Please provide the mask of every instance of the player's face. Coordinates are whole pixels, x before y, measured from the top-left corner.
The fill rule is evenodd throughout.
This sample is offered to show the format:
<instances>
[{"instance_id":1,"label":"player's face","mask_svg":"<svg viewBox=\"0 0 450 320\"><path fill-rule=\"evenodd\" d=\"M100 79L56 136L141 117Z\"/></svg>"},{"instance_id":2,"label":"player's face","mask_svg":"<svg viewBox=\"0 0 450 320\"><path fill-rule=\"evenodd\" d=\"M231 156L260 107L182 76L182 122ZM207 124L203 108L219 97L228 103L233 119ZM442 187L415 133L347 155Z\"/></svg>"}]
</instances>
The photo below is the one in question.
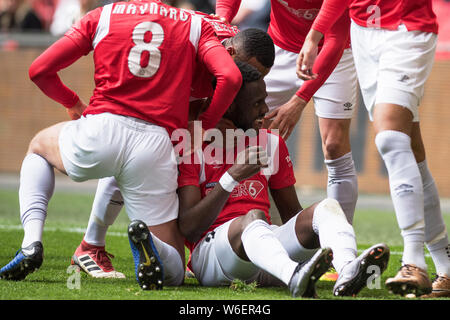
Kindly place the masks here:
<instances>
[{"instance_id":1,"label":"player's face","mask_svg":"<svg viewBox=\"0 0 450 320\"><path fill-rule=\"evenodd\" d=\"M258 61L256 57L251 57L247 62L251 65L253 66L261 73L263 78L269 73L270 70L271 69L264 66Z\"/></svg>"},{"instance_id":2,"label":"player's face","mask_svg":"<svg viewBox=\"0 0 450 320\"><path fill-rule=\"evenodd\" d=\"M265 83L262 77L259 80L247 83L245 83L243 87L235 98L236 107L235 118L233 121L237 128L243 129L244 131L252 128L258 131L261 128L264 116L268 112L268 108L265 102L267 95Z\"/></svg>"}]
</instances>

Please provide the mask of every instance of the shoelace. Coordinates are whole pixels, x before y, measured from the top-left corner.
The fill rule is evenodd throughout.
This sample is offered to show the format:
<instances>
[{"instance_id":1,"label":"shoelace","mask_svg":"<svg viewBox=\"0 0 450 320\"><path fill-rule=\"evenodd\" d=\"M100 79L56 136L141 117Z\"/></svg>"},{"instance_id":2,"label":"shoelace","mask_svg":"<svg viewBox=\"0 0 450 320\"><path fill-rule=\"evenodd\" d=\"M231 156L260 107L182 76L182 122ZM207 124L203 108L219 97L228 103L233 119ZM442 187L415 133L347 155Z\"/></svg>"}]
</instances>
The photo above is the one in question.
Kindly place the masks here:
<instances>
[{"instance_id":1,"label":"shoelace","mask_svg":"<svg viewBox=\"0 0 450 320\"><path fill-rule=\"evenodd\" d=\"M417 268L411 265L406 264L401 267L402 274L409 276L413 275L413 271Z\"/></svg>"},{"instance_id":2,"label":"shoelace","mask_svg":"<svg viewBox=\"0 0 450 320\"><path fill-rule=\"evenodd\" d=\"M93 254L95 262L96 261L98 261L98 263L106 272L113 271L114 269L112 265L111 259L115 258L113 257L115 256L110 253L106 252L107 251L103 248L99 249L92 249L91 251Z\"/></svg>"},{"instance_id":3,"label":"shoelace","mask_svg":"<svg viewBox=\"0 0 450 320\"><path fill-rule=\"evenodd\" d=\"M442 275L440 275L436 273L432 273L432 274L434 277L433 282L437 283L442 282L443 282L447 279L445 278L449 279L448 278Z\"/></svg>"}]
</instances>

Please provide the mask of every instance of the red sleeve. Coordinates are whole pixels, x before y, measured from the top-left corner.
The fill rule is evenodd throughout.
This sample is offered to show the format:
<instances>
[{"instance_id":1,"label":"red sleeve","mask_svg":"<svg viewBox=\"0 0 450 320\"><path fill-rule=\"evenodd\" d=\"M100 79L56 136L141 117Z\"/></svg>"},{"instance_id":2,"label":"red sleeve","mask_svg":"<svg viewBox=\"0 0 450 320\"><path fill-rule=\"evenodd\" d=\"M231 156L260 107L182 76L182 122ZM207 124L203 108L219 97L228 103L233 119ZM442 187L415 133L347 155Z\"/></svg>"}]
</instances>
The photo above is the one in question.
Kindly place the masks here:
<instances>
[{"instance_id":1,"label":"red sleeve","mask_svg":"<svg viewBox=\"0 0 450 320\"><path fill-rule=\"evenodd\" d=\"M78 102L79 98L76 93L64 85L57 73L61 70L71 65L81 57L88 54L92 49L92 39L96 29L96 23L101 11L95 10L88 14L71 28L62 38L57 41L41 54L38 58L34 60L29 69L29 77L47 96L68 108L70 108Z\"/></svg>"},{"instance_id":2,"label":"red sleeve","mask_svg":"<svg viewBox=\"0 0 450 320\"><path fill-rule=\"evenodd\" d=\"M242 0L217 0L216 3L216 14L221 17L225 18L227 21L231 23L231 22L236 15L240 7L241 1Z\"/></svg>"},{"instance_id":3,"label":"red sleeve","mask_svg":"<svg viewBox=\"0 0 450 320\"><path fill-rule=\"evenodd\" d=\"M34 60L29 69L29 77L40 89L47 96L61 104L67 108L73 107L79 100L77 94L63 84L57 73L57 72L73 63L80 58L83 54L78 46L73 41L66 37L62 37L45 51L35 60Z\"/></svg>"},{"instance_id":4,"label":"red sleeve","mask_svg":"<svg viewBox=\"0 0 450 320\"><path fill-rule=\"evenodd\" d=\"M275 174L270 176L269 181L269 189L280 189L294 185L296 181L293 169L293 165L291 161L287 147L285 141L281 137L277 136L279 140L278 149L278 154L274 154L278 157L279 164L278 165L278 170Z\"/></svg>"},{"instance_id":5,"label":"red sleeve","mask_svg":"<svg viewBox=\"0 0 450 320\"><path fill-rule=\"evenodd\" d=\"M324 0L318 15L315 20L312 26L312 30L313 29L320 32L325 35L328 31L344 13L349 7L351 0Z\"/></svg>"},{"instance_id":6,"label":"red sleeve","mask_svg":"<svg viewBox=\"0 0 450 320\"><path fill-rule=\"evenodd\" d=\"M317 78L309 81L305 81L299 89L296 94L305 101L309 101L319 88L323 85L335 68L342 56L344 49L348 46L350 34L350 19L348 15L348 9L347 13L342 16L325 35L324 42L321 50L317 57L316 61L313 68L314 73L318 74Z\"/></svg>"},{"instance_id":7,"label":"red sleeve","mask_svg":"<svg viewBox=\"0 0 450 320\"><path fill-rule=\"evenodd\" d=\"M240 72L230 55L216 37L212 28L208 23L202 20L202 36L199 42L198 53L199 61L205 65L209 71L216 79L216 87L210 104L208 108L199 118L202 122L202 127L206 130L214 128L233 101L242 84L242 77Z\"/></svg>"},{"instance_id":8,"label":"red sleeve","mask_svg":"<svg viewBox=\"0 0 450 320\"><path fill-rule=\"evenodd\" d=\"M179 174L178 177L178 188L180 188L186 186L195 186L199 187L200 171L200 164L196 164L195 162L187 163L183 162L179 164L178 169Z\"/></svg>"}]
</instances>

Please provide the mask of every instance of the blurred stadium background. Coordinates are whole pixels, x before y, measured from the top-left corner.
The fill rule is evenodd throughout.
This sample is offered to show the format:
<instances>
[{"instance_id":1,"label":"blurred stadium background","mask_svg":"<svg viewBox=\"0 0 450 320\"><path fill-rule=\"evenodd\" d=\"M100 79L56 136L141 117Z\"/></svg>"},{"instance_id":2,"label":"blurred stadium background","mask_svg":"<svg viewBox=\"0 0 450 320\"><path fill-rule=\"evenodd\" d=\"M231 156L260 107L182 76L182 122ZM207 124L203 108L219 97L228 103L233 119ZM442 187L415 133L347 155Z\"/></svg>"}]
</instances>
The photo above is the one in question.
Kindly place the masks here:
<instances>
[{"instance_id":1,"label":"blurred stadium background","mask_svg":"<svg viewBox=\"0 0 450 320\"><path fill-rule=\"evenodd\" d=\"M63 34L73 22L90 9L111 2L111 0L0 0L0 186L16 186L18 181L18 173L30 139L41 129L60 121L68 120L65 109L41 93L28 77L28 68L32 61L50 44ZM433 0L434 9L438 17L440 28L438 50L435 63L430 77L426 85L425 95L420 108L422 129L429 164L438 186L445 212L450 212L447 198L450 198L450 170L447 162L450 157L450 29L450 0ZM295 168L299 191L303 197L321 197L325 194L327 173L323 163L320 138L314 108L310 105L302 117L300 124L288 142ZM389 189L386 170L379 156L374 143L374 134L364 106L360 104L355 113L352 126L352 146L359 177L360 204L368 203L376 207L380 205L376 200L379 195L388 198ZM60 74L65 83L79 94L84 101L88 102L94 86L92 57L88 56L81 59ZM243 29L249 27L266 28L269 18L270 4L269 0L243 0L240 11L234 22ZM212 13L214 6L214 0L176 0L170 2L176 6ZM94 191L95 183L84 183L80 187L86 186ZM375 199L364 203L363 199ZM75 186L69 183L69 187Z\"/></svg>"}]
</instances>

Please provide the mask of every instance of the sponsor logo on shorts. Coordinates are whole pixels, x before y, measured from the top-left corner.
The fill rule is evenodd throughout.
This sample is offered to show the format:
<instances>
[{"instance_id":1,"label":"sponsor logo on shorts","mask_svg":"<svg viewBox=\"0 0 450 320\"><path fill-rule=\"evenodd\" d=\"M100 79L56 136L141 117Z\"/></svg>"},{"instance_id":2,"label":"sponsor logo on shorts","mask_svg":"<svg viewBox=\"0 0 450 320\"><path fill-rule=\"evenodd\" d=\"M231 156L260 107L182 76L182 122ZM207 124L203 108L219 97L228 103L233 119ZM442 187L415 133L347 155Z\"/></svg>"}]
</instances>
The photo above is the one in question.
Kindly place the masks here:
<instances>
[{"instance_id":1,"label":"sponsor logo on shorts","mask_svg":"<svg viewBox=\"0 0 450 320\"><path fill-rule=\"evenodd\" d=\"M344 111L349 111L353 110L353 104L351 102L347 102L343 104L344 108Z\"/></svg>"},{"instance_id":2,"label":"sponsor logo on shorts","mask_svg":"<svg viewBox=\"0 0 450 320\"><path fill-rule=\"evenodd\" d=\"M401 78L400 76L399 81L403 83L408 81L410 78L408 75L401 75Z\"/></svg>"},{"instance_id":3,"label":"sponsor logo on shorts","mask_svg":"<svg viewBox=\"0 0 450 320\"><path fill-rule=\"evenodd\" d=\"M215 236L216 231L215 233L215 231L212 231L210 232L206 235L205 240L206 242L210 242L212 238L213 240Z\"/></svg>"}]
</instances>

